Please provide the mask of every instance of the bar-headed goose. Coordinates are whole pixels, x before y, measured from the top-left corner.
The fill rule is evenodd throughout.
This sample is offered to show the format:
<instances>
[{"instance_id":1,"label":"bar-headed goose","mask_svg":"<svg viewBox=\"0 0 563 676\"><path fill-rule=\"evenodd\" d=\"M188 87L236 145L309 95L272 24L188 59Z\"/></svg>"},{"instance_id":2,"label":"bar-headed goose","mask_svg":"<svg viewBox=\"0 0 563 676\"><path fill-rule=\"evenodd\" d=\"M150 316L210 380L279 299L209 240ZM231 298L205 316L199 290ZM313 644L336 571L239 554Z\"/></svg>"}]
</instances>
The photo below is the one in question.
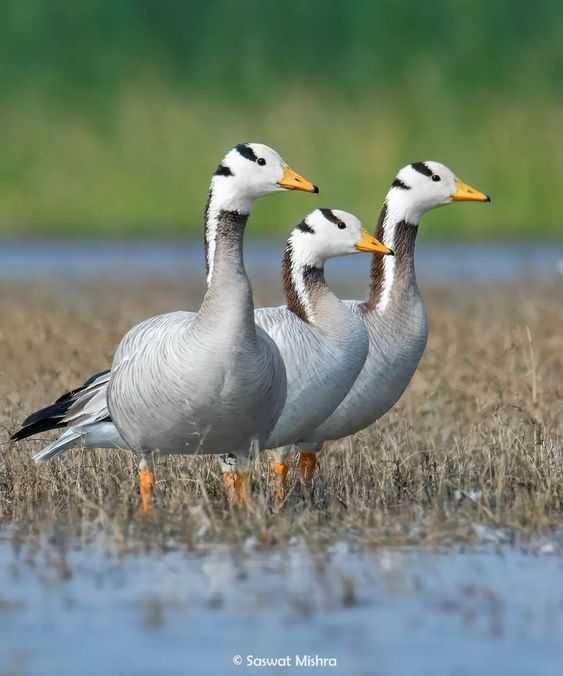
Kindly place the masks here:
<instances>
[{"instance_id":1,"label":"bar-headed goose","mask_svg":"<svg viewBox=\"0 0 563 676\"><path fill-rule=\"evenodd\" d=\"M253 445L264 446L284 406L286 391L285 367L279 351L267 333L255 325L251 287L243 265L242 249L245 226L255 200L270 193L285 190L319 191L314 185L290 169L277 152L264 144L239 144L227 154L213 175L205 215L205 239L208 265L207 288L199 312L174 312L153 317L132 328L122 340L115 354L110 374L100 374L76 392L66 395L51 407L30 416L13 438L20 439L53 427L71 425L59 440L39 454L38 460L49 457L72 445L98 446L98 436L102 442L117 441L141 455L140 484L144 510L148 510L154 479L145 457L149 453L189 454L228 449L244 459ZM107 427L108 412L118 434Z\"/></svg>"},{"instance_id":2,"label":"bar-headed goose","mask_svg":"<svg viewBox=\"0 0 563 676\"><path fill-rule=\"evenodd\" d=\"M324 277L324 264L328 258L365 252L380 256L393 253L363 229L359 220L351 214L339 210L319 209L308 215L290 234L282 259L282 276L288 306L256 309L255 322L269 334L282 356L287 376L287 397L280 417L264 446L270 448L294 443L313 429L333 411L349 390L364 363L368 350L368 334L360 318L352 312L329 290ZM59 423L72 425L62 437L35 456L36 461L46 460L75 445L77 435L86 446L109 447L124 447L128 446L113 424L106 404L107 388L111 375L109 371L94 376L81 388L68 394L52 406L31 416L15 438L23 438L42 429L50 429ZM224 456L223 461L226 488L232 499L243 501L246 489L240 462L236 457ZM275 466L281 475L278 487L278 497L283 497L284 464L279 462ZM77 416L87 424L76 424Z\"/></svg>"},{"instance_id":3,"label":"bar-headed goose","mask_svg":"<svg viewBox=\"0 0 563 676\"><path fill-rule=\"evenodd\" d=\"M395 252L395 256L386 258L374 256L371 268L370 290L367 302L347 301L349 308L361 318L369 334L369 353L361 372L348 394L333 413L312 433L302 439L300 463L303 478L310 479L315 469L316 455L323 442L337 439L356 433L374 422L385 413L397 402L409 383L423 354L427 340L427 326L425 306L417 285L414 262L415 243L420 219L430 209L459 201L490 202L490 197L459 180L449 168L438 162L428 161L410 164L401 169L394 180L383 204L376 231L376 237Z\"/></svg>"},{"instance_id":4,"label":"bar-headed goose","mask_svg":"<svg viewBox=\"0 0 563 676\"><path fill-rule=\"evenodd\" d=\"M324 266L327 259L368 251L379 257L392 254L391 250L366 232L357 217L341 210L317 209L296 226L289 238L282 258L282 276L287 305L276 307L259 308L255 312L256 323L268 333L280 351L286 368L287 380L287 395L283 411L263 448L275 449L294 443L304 438L336 408L350 389L362 367L368 352L368 335L362 320L332 293L325 281ZM287 468L281 452L274 455L273 470L277 477L277 498L282 499ZM223 456L223 471L231 473L235 458Z\"/></svg>"}]
</instances>

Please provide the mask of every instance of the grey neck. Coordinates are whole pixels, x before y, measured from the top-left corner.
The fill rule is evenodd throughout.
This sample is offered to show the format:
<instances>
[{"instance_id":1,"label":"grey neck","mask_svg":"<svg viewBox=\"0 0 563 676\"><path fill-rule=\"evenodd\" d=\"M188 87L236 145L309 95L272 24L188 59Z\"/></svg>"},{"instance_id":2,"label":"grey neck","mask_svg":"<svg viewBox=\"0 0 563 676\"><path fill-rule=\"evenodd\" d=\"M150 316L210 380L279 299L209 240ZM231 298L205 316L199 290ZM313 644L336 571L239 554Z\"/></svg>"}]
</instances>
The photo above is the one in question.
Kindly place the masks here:
<instances>
[{"instance_id":1,"label":"grey neck","mask_svg":"<svg viewBox=\"0 0 563 676\"><path fill-rule=\"evenodd\" d=\"M383 313L392 306L399 307L401 297L414 291L418 294L414 262L414 257L418 223L408 223L396 210L390 209L386 200L380 214L375 236L387 246L393 249L395 255L383 257L373 255L372 261L369 299L366 304L368 311L376 310L379 314Z\"/></svg>"},{"instance_id":2,"label":"grey neck","mask_svg":"<svg viewBox=\"0 0 563 676\"><path fill-rule=\"evenodd\" d=\"M215 231L213 273L209 282L209 286L216 284L216 280L226 274L234 274L246 276L243 258L243 241L245 228L248 218L248 214L241 214L235 211L220 210L217 215Z\"/></svg>"},{"instance_id":3,"label":"grey neck","mask_svg":"<svg viewBox=\"0 0 563 676\"><path fill-rule=\"evenodd\" d=\"M254 199L250 198L240 191L234 181L232 173L228 174L221 164L212 179L204 214L204 239L207 276L207 283L210 287L215 270L215 265L237 258L242 268L242 240L247 219L254 203ZM223 253L218 254L217 248L221 248L221 252L227 252L227 259L223 261Z\"/></svg>"},{"instance_id":4,"label":"grey neck","mask_svg":"<svg viewBox=\"0 0 563 676\"><path fill-rule=\"evenodd\" d=\"M237 315L249 317L253 327L253 303L251 287L244 267L243 254L243 245L244 233L249 213L221 207L225 200L219 199L219 195L214 196L212 187L205 212L205 225L204 238L206 254L207 278L207 290L199 313L213 312L216 317Z\"/></svg>"}]
</instances>

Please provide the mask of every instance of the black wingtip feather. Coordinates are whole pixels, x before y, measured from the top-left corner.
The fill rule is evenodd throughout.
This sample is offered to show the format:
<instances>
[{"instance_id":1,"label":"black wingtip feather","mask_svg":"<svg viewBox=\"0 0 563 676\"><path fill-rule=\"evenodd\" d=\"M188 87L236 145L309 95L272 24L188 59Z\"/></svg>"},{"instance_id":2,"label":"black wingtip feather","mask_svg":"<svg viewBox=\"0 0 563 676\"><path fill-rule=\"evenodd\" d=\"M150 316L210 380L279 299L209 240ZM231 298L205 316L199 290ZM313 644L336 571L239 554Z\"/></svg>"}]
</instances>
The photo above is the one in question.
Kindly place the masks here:
<instances>
[{"instance_id":1,"label":"black wingtip feather","mask_svg":"<svg viewBox=\"0 0 563 676\"><path fill-rule=\"evenodd\" d=\"M75 396L87 388L100 377L107 374L109 370L104 370L93 375L80 387L70 391L64 394L53 403L32 413L24 420L21 428L10 437L15 441L21 440L39 433L67 426L63 419L66 413L75 400Z\"/></svg>"},{"instance_id":2,"label":"black wingtip feather","mask_svg":"<svg viewBox=\"0 0 563 676\"><path fill-rule=\"evenodd\" d=\"M41 432L47 431L53 429L57 429L66 425L63 421L64 415L72 402L69 396L65 401L58 400L53 404L34 412L24 420L21 428L11 436L11 440L20 440Z\"/></svg>"},{"instance_id":3,"label":"black wingtip feather","mask_svg":"<svg viewBox=\"0 0 563 676\"><path fill-rule=\"evenodd\" d=\"M29 425L25 425L10 437L12 441L19 441L43 432L61 428L67 425L60 419L49 418L47 419L40 420Z\"/></svg>"},{"instance_id":4,"label":"black wingtip feather","mask_svg":"<svg viewBox=\"0 0 563 676\"><path fill-rule=\"evenodd\" d=\"M40 421L56 418L62 418L68 409L70 403L70 399L67 401L58 401L53 404L34 412L25 419L21 427L26 427L34 424Z\"/></svg>"}]
</instances>

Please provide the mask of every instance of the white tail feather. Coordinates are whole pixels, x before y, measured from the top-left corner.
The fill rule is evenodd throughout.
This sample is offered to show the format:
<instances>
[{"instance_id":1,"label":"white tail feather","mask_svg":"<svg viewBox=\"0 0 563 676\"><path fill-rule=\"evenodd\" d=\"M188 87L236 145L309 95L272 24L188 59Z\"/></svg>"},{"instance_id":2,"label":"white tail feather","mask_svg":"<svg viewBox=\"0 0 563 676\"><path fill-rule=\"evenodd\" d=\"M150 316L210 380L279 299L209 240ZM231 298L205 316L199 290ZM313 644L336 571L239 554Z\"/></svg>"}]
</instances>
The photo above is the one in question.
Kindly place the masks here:
<instances>
[{"instance_id":1,"label":"white tail feather","mask_svg":"<svg viewBox=\"0 0 563 676\"><path fill-rule=\"evenodd\" d=\"M48 461L56 457L67 449L76 447L93 448L128 448L122 439L113 423L106 421L89 425L67 429L58 439L34 455L33 460L37 463Z\"/></svg>"},{"instance_id":2,"label":"white tail feather","mask_svg":"<svg viewBox=\"0 0 563 676\"><path fill-rule=\"evenodd\" d=\"M35 463L40 463L50 460L63 452L67 449L80 445L80 441L83 435L83 430L70 428L63 433L58 439L32 456Z\"/></svg>"}]
</instances>

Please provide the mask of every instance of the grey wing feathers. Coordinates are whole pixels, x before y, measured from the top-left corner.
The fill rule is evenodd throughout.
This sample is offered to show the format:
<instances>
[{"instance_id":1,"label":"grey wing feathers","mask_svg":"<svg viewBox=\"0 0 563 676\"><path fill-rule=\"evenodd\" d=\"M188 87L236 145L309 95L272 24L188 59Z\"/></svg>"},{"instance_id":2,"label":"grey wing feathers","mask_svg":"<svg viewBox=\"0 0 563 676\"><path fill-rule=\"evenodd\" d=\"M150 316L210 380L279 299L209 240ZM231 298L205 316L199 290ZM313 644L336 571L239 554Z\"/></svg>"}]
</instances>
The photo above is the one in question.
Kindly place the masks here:
<instances>
[{"instance_id":1,"label":"grey wing feathers","mask_svg":"<svg viewBox=\"0 0 563 676\"><path fill-rule=\"evenodd\" d=\"M83 425L110 419L106 401L106 390L112 372L108 370L93 375L82 386L63 395L52 404L33 413L25 419L19 431L12 435L12 440L20 440L47 430L62 428L72 425Z\"/></svg>"}]
</instances>

